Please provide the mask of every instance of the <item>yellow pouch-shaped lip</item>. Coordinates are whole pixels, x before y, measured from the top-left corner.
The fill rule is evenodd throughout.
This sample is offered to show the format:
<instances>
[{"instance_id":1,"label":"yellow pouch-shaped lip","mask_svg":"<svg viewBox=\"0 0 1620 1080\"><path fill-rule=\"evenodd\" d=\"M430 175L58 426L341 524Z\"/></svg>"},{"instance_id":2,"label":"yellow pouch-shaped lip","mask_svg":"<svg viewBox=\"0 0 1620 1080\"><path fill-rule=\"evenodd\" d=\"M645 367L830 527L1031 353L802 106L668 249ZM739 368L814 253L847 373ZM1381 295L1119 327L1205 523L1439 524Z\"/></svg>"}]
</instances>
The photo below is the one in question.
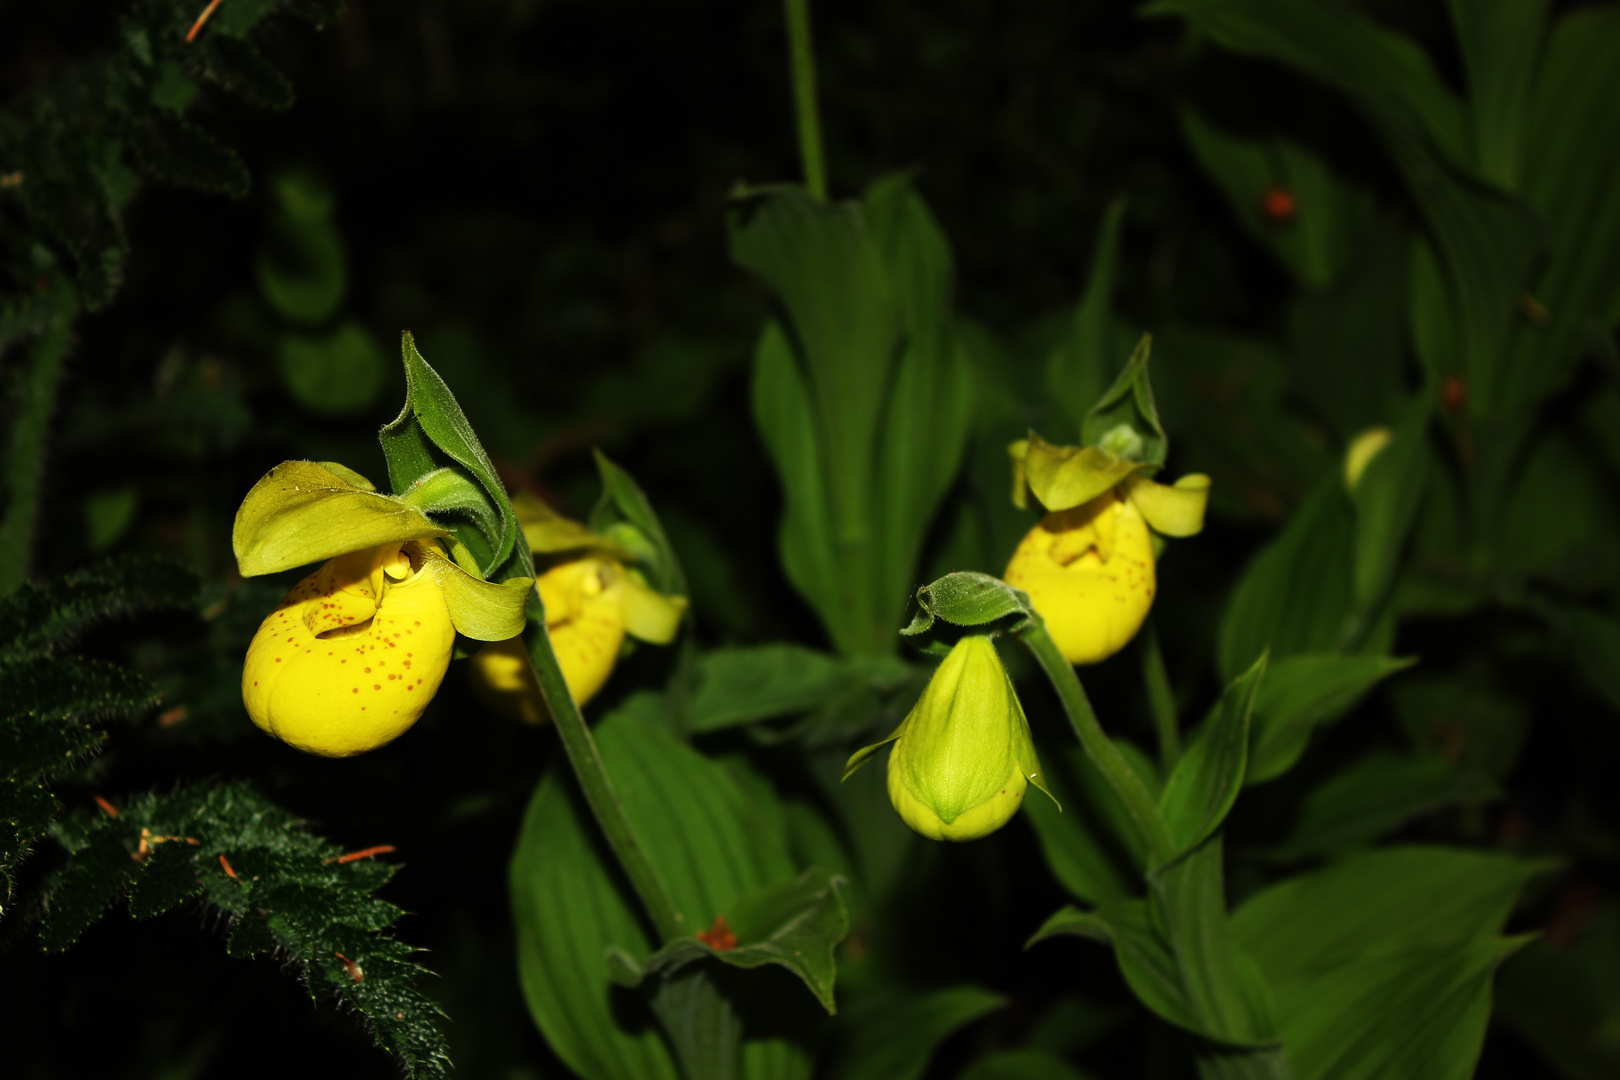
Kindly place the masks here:
<instances>
[{"instance_id":1,"label":"yellow pouch-shaped lip","mask_svg":"<svg viewBox=\"0 0 1620 1080\"><path fill-rule=\"evenodd\" d=\"M255 725L299 749L324 756L348 756L372 750L398 737L418 719L446 674L455 632L450 614L432 573L426 568L425 545L402 546L394 543L333 559L298 584L262 624L250 646L243 670L243 700Z\"/></svg>"},{"instance_id":2,"label":"yellow pouch-shaped lip","mask_svg":"<svg viewBox=\"0 0 1620 1080\"><path fill-rule=\"evenodd\" d=\"M1061 653L1073 664L1097 663L1118 651L1137 633L1150 610L1156 587L1152 539L1143 516L1135 504L1110 492L1082 506L1048 515L1028 533L1015 551L1003 576L1007 584L1026 591ZM1103 542L1112 533L1111 546Z\"/></svg>"}]
</instances>

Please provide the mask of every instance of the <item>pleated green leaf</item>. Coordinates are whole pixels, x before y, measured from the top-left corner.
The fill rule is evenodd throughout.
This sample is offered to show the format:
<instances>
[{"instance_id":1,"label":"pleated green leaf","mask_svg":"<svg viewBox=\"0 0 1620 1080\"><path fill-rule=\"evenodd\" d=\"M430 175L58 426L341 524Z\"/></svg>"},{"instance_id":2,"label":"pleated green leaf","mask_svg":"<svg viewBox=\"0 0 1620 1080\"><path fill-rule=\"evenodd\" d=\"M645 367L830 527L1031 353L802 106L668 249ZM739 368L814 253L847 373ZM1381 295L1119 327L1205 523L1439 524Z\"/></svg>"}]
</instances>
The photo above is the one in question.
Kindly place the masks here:
<instances>
[{"instance_id":1,"label":"pleated green leaf","mask_svg":"<svg viewBox=\"0 0 1620 1080\"><path fill-rule=\"evenodd\" d=\"M676 1076L675 1062L657 1033L643 999L612 981L607 960L610 950L621 956L614 969L622 977L646 966L657 947L634 904L572 783L554 769L543 780L530 805L512 864L511 881L521 980L530 1011L548 1042L571 1068L588 1079ZM797 880L780 812L756 802L723 769L674 737L664 725L628 709L609 715L596 729L597 746L630 820L690 933L717 929L716 917L749 919L745 899ZM808 1051L797 1041L744 1031L741 1057L753 1069L808 1075ZM785 1010L810 1004L811 997L799 988L776 1006ZM728 1009L743 1011L748 1002L729 1000Z\"/></svg>"},{"instance_id":2,"label":"pleated green leaf","mask_svg":"<svg viewBox=\"0 0 1620 1080\"><path fill-rule=\"evenodd\" d=\"M1053 800L1029 798L1023 802L1023 814L1035 831L1049 870L1062 886L1077 899L1092 904L1128 898L1141 887L1134 883L1144 852L1131 850L1124 837L1134 839L1137 835L1102 774L1079 747L1071 744L1041 747L1044 778L1050 787Z\"/></svg>"},{"instance_id":3,"label":"pleated green leaf","mask_svg":"<svg viewBox=\"0 0 1620 1080\"><path fill-rule=\"evenodd\" d=\"M1388 445L1367 464L1352 493L1356 514L1354 565L1354 589L1357 606L1368 611L1382 599L1392 583L1419 510L1428 477L1431 456L1426 435L1431 406L1422 398L1410 402Z\"/></svg>"},{"instance_id":4,"label":"pleated green leaf","mask_svg":"<svg viewBox=\"0 0 1620 1080\"><path fill-rule=\"evenodd\" d=\"M1454 804L1488 801L1500 796L1500 789L1489 777L1460 769L1439 755L1404 755L1374 751L1312 790L1304 799L1291 834L1270 853L1275 859L1292 860L1341 852L1369 842L1414 817Z\"/></svg>"},{"instance_id":5,"label":"pleated green leaf","mask_svg":"<svg viewBox=\"0 0 1620 1080\"><path fill-rule=\"evenodd\" d=\"M1516 189L1524 162L1532 109L1532 91L1546 27L1548 0L1450 0L1449 7L1468 80L1469 142L1473 164L1481 176L1506 189Z\"/></svg>"},{"instance_id":6,"label":"pleated green leaf","mask_svg":"<svg viewBox=\"0 0 1620 1080\"><path fill-rule=\"evenodd\" d=\"M797 974L829 1013L836 1012L833 996L835 968L833 948L848 933L848 916L840 893L844 880L814 867L794 881L772 886L739 899L726 917L726 925L736 937L736 944L720 947L698 938L682 938L665 945L638 969L621 962L614 964L619 973L632 975L637 984L648 975L670 976L680 968L697 960L712 959L736 968L750 969L773 963ZM622 985L629 980L614 975Z\"/></svg>"},{"instance_id":7,"label":"pleated green leaf","mask_svg":"<svg viewBox=\"0 0 1620 1080\"><path fill-rule=\"evenodd\" d=\"M792 583L818 613L839 652L855 654L893 653L892 628L915 581L915 563L934 512L960 466L973 410L974 367L950 311L951 254L938 225L904 176L878 180L860 203L825 204L790 188L774 189L732 222L732 255L773 289L787 318L781 326L768 325L755 354L754 413L785 489L787 508L780 536L783 564Z\"/></svg>"},{"instance_id":8,"label":"pleated green leaf","mask_svg":"<svg viewBox=\"0 0 1620 1080\"><path fill-rule=\"evenodd\" d=\"M901 343L902 318L885 264L858 203L820 204L796 189L781 189L768 196L732 229L732 256L762 279L780 299L789 319L792 338L787 361L800 366L806 399L800 406L810 417L819 447L819 472L831 544L819 557L838 560L833 592L807 592L842 652L886 651L893 647L877 629L873 521L875 471L885 394ZM801 469L781 467L785 480L800 482ZM828 617L835 605L847 609L847 615Z\"/></svg>"},{"instance_id":9,"label":"pleated green leaf","mask_svg":"<svg viewBox=\"0 0 1620 1080\"><path fill-rule=\"evenodd\" d=\"M874 996L846 1016L850 1041L829 1074L837 1080L915 1080L922 1076L936 1047L961 1028L1007 1005L1006 999L992 991L973 985L956 985L920 995L891 990Z\"/></svg>"},{"instance_id":10,"label":"pleated green leaf","mask_svg":"<svg viewBox=\"0 0 1620 1080\"><path fill-rule=\"evenodd\" d=\"M1450 944L1418 946L1371 955L1301 983L1284 983L1277 987L1279 1025L1296 1080L1376 1080L1396 1076L1413 1080L1464 1080L1473 1075L1490 1015L1491 980L1497 966L1531 938L1488 938Z\"/></svg>"},{"instance_id":11,"label":"pleated green leaf","mask_svg":"<svg viewBox=\"0 0 1620 1080\"><path fill-rule=\"evenodd\" d=\"M1304 286L1322 290L1337 281L1350 265L1376 213L1371 193L1347 182L1312 150L1286 138L1246 139L1224 132L1190 109L1181 110L1182 131L1200 163L1221 188L1232 211L1251 236L1270 249ZM1264 198L1272 188L1287 192L1294 200L1295 211L1288 221L1274 221L1263 212Z\"/></svg>"},{"instance_id":12,"label":"pleated green leaf","mask_svg":"<svg viewBox=\"0 0 1620 1080\"><path fill-rule=\"evenodd\" d=\"M1231 917L1232 938L1252 956L1273 985L1305 979L1366 955L1391 950L1486 938L1500 931L1527 881L1552 869L1555 864L1498 853L1428 845L1408 845L1361 853L1324 868L1288 878L1250 897Z\"/></svg>"},{"instance_id":13,"label":"pleated green leaf","mask_svg":"<svg viewBox=\"0 0 1620 1080\"><path fill-rule=\"evenodd\" d=\"M753 364L753 408L755 420L781 480L786 508L778 533L782 568L799 593L812 603L834 643L842 647L860 635L850 620L852 611L835 602L840 595L833 524L820 433L809 390L783 327L773 320L766 323L756 347Z\"/></svg>"},{"instance_id":14,"label":"pleated green leaf","mask_svg":"<svg viewBox=\"0 0 1620 1080\"><path fill-rule=\"evenodd\" d=\"M1158 801L1179 852L1198 846L1220 826L1243 786L1248 757L1251 712L1264 679L1268 658L1263 653L1252 667L1229 685L1175 766Z\"/></svg>"},{"instance_id":15,"label":"pleated green leaf","mask_svg":"<svg viewBox=\"0 0 1620 1080\"><path fill-rule=\"evenodd\" d=\"M878 441L872 515L879 619L888 611L891 623L903 608L905 596L916 583L915 570L924 536L938 504L959 471L974 410L974 376L965 345L951 320L952 256L942 231L906 177L892 175L873 184L862 201L869 227L888 273L900 313L904 344L883 411Z\"/></svg>"},{"instance_id":16,"label":"pleated green leaf","mask_svg":"<svg viewBox=\"0 0 1620 1080\"><path fill-rule=\"evenodd\" d=\"M914 676L917 669L896 658L872 657L843 660L803 646L782 643L721 649L702 654L697 663L697 683L686 706L688 729L696 733L832 707L863 690L888 690Z\"/></svg>"},{"instance_id":17,"label":"pleated green leaf","mask_svg":"<svg viewBox=\"0 0 1620 1080\"><path fill-rule=\"evenodd\" d=\"M1250 752L1245 784L1257 784L1276 777L1290 769L1303 753L1313 729L1346 713L1369 689L1383 679L1416 663L1415 658L1322 653L1293 656L1271 664L1255 700L1250 732Z\"/></svg>"},{"instance_id":18,"label":"pleated green leaf","mask_svg":"<svg viewBox=\"0 0 1620 1080\"><path fill-rule=\"evenodd\" d=\"M1275 662L1292 655L1338 651L1355 642L1367 629L1354 601L1353 556L1356 519L1337 472L1324 477L1308 498L1288 520L1280 535L1256 556L1233 589L1217 635L1217 667L1223 679L1231 681L1267 649Z\"/></svg>"},{"instance_id":19,"label":"pleated green leaf","mask_svg":"<svg viewBox=\"0 0 1620 1080\"><path fill-rule=\"evenodd\" d=\"M1224 1044L1242 1047L1265 1047L1275 1043L1277 1032L1271 988L1254 963L1232 942L1226 908L1222 834L1218 833L1177 859L1148 873L1150 920L1171 952L1185 998L1202 1029Z\"/></svg>"},{"instance_id":20,"label":"pleated green leaf","mask_svg":"<svg viewBox=\"0 0 1620 1080\"><path fill-rule=\"evenodd\" d=\"M1550 230L1551 256L1529 289L1547 307L1547 324L1521 323L1512 342L1502 400L1527 412L1545 395L1565 385L1593 334L1613 323L1620 290L1620 194L1608 180L1620 167L1620 115L1610 106L1620 92L1620 71L1606 61L1620 45L1620 11L1608 4L1576 7L1559 19L1548 39L1536 86L1532 117L1526 127L1522 190Z\"/></svg>"}]
</instances>

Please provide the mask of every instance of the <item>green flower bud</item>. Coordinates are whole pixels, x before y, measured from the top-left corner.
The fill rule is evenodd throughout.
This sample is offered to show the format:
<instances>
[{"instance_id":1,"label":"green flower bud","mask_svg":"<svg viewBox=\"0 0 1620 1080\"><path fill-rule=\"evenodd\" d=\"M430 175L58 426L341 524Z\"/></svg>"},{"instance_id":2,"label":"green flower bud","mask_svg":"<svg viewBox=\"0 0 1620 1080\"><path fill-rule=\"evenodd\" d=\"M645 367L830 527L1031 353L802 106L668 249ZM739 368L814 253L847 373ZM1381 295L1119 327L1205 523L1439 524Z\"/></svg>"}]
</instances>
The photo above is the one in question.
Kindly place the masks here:
<instances>
[{"instance_id":1,"label":"green flower bud","mask_svg":"<svg viewBox=\"0 0 1620 1080\"><path fill-rule=\"evenodd\" d=\"M1028 723L1011 682L989 636L972 636L961 639L937 668L923 694L904 721L887 739L856 752L846 764L845 779L887 743L894 742L888 765L888 790L894 807L910 828L931 839L963 841L985 836L1004 825L1018 809L1029 783L1046 792Z\"/></svg>"}]
</instances>

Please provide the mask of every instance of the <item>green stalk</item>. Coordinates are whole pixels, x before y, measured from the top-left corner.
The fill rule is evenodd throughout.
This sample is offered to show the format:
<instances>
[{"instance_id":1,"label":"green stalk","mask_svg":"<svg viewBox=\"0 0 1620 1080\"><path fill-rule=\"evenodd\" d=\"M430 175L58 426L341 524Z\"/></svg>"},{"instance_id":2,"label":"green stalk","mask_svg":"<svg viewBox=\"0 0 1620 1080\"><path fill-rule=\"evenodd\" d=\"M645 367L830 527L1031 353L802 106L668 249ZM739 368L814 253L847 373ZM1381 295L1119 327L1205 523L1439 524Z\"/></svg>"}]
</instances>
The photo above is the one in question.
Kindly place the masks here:
<instances>
[{"instance_id":1,"label":"green stalk","mask_svg":"<svg viewBox=\"0 0 1620 1080\"><path fill-rule=\"evenodd\" d=\"M1026 620L1015 632L1030 650L1049 678L1058 694L1071 725L1084 750L1103 774L1132 819L1148 850L1150 864L1159 866L1175 854L1172 837L1155 801L1142 781L1102 729L1073 668L1059 651L1038 613Z\"/></svg>"},{"instance_id":2,"label":"green stalk","mask_svg":"<svg viewBox=\"0 0 1620 1080\"><path fill-rule=\"evenodd\" d=\"M824 201L828 198L817 100L813 50L807 0L784 0L790 45L790 56L800 150L806 188L815 199Z\"/></svg>"},{"instance_id":3,"label":"green stalk","mask_svg":"<svg viewBox=\"0 0 1620 1080\"><path fill-rule=\"evenodd\" d=\"M1144 677L1160 749L1161 765L1166 776L1172 771L1182 752L1182 747L1175 701L1155 630L1150 622L1144 627L1141 635Z\"/></svg>"},{"instance_id":4,"label":"green stalk","mask_svg":"<svg viewBox=\"0 0 1620 1080\"><path fill-rule=\"evenodd\" d=\"M71 285L60 284L54 313L26 354L26 367L18 373L16 412L4 463L4 485L8 496L0 524L0 597L10 594L27 578L32 541L37 521L49 423L54 410L72 325L78 310L77 295Z\"/></svg>"},{"instance_id":5,"label":"green stalk","mask_svg":"<svg viewBox=\"0 0 1620 1080\"><path fill-rule=\"evenodd\" d=\"M593 738L571 694L559 666L547 630L537 591L531 594L528 650L543 696L585 797L604 835L654 925L662 943L685 935L684 919L640 843L607 774Z\"/></svg>"}]
</instances>

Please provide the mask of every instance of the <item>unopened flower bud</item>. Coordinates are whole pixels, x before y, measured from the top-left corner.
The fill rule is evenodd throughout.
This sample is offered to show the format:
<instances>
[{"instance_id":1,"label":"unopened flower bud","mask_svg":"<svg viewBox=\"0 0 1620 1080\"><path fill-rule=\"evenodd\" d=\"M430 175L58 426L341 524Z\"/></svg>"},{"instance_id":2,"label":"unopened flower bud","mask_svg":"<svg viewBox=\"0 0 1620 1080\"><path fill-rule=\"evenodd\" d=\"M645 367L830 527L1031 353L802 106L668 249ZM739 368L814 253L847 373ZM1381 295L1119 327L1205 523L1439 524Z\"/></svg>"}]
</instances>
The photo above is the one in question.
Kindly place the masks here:
<instances>
[{"instance_id":1,"label":"unopened flower bud","mask_svg":"<svg viewBox=\"0 0 1620 1080\"><path fill-rule=\"evenodd\" d=\"M888 791L896 810L911 829L932 839L964 841L981 837L1003 826L1017 810L1030 783L1046 791L1027 721L1011 682L989 636L963 637L940 664L916 705L889 739L855 753L846 765L845 778L888 742L894 742L888 765Z\"/></svg>"}]
</instances>

